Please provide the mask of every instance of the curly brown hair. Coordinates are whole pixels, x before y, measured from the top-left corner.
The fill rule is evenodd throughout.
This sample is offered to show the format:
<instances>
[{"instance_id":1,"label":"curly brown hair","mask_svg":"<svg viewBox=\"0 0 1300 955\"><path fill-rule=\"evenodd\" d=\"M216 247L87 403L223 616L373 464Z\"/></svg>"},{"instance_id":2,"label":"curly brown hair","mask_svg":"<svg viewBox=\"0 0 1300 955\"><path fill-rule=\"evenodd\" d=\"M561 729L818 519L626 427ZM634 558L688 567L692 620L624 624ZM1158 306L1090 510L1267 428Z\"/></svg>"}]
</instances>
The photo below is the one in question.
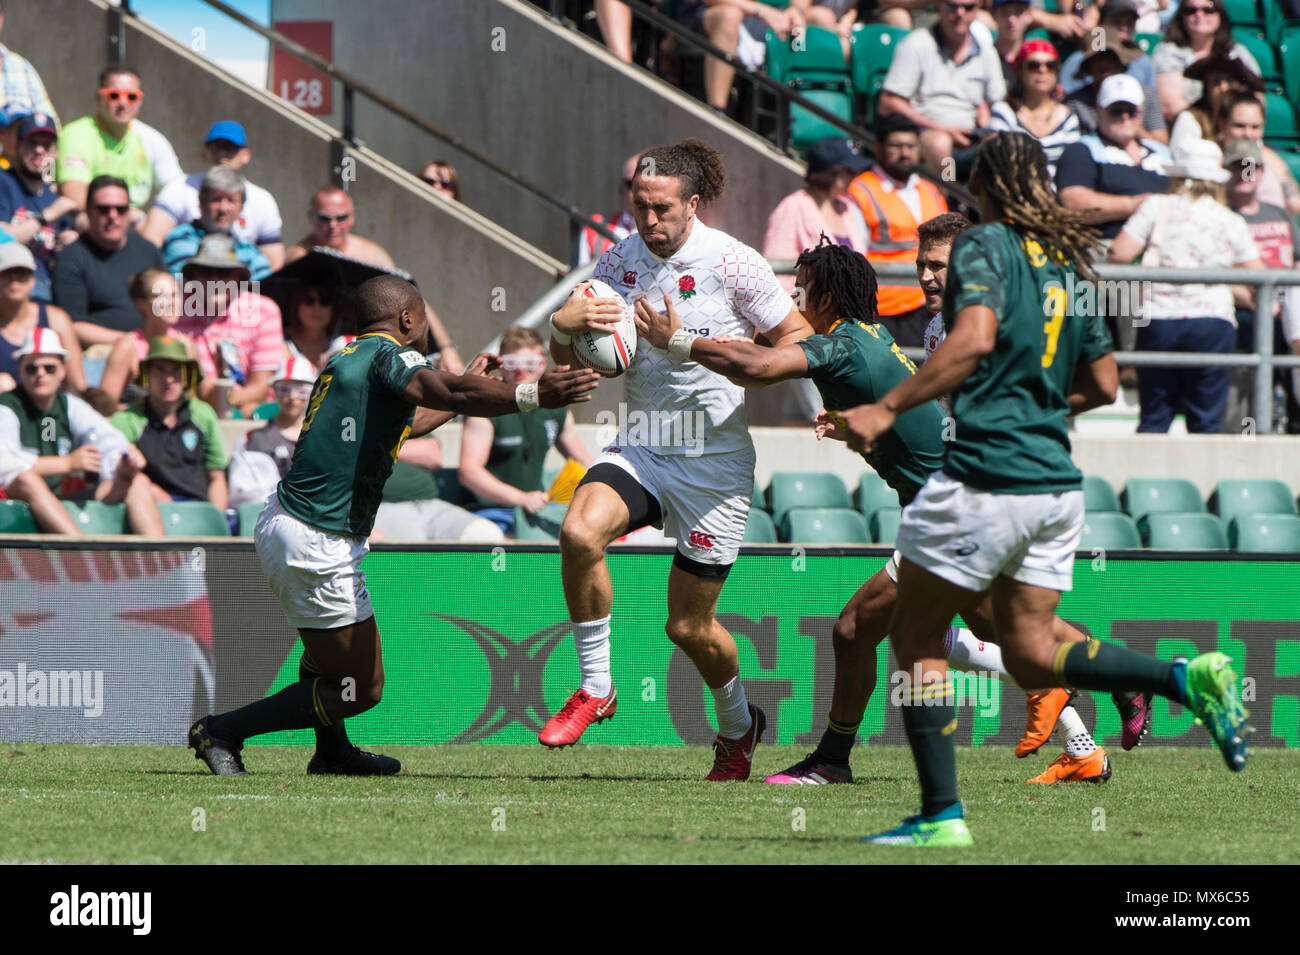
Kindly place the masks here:
<instances>
[{"instance_id":1,"label":"curly brown hair","mask_svg":"<svg viewBox=\"0 0 1300 955\"><path fill-rule=\"evenodd\" d=\"M693 195L698 195L701 207L717 200L723 193L726 182L726 172L722 153L700 139L690 138L669 146L656 146L646 150L637 157L636 176L646 175L678 178L680 182L680 197L684 203Z\"/></svg>"}]
</instances>

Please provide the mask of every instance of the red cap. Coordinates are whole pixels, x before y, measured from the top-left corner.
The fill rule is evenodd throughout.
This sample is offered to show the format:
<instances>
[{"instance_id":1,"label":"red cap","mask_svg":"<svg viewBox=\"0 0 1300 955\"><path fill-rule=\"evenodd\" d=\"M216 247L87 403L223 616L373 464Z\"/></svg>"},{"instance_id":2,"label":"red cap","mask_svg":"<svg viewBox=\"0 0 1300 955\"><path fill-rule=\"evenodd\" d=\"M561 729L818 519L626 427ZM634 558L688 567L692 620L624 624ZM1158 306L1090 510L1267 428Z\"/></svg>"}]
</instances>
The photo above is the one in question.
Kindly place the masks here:
<instances>
[{"instance_id":1,"label":"red cap","mask_svg":"<svg viewBox=\"0 0 1300 955\"><path fill-rule=\"evenodd\" d=\"M1029 56L1036 54L1046 54L1059 63L1060 59L1058 51L1052 43L1046 40L1034 38L1026 41L1022 44L1013 64L1018 68Z\"/></svg>"}]
</instances>

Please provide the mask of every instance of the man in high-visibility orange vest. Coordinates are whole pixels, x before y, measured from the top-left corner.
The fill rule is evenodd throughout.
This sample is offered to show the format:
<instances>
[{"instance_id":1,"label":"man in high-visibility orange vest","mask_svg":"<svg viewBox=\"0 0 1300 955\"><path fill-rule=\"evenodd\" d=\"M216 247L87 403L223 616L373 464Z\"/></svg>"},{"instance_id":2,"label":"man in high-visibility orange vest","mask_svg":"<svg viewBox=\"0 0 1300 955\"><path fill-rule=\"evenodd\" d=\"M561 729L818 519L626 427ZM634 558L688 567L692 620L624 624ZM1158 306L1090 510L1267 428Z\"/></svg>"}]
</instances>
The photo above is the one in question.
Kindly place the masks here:
<instances>
[{"instance_id":1,"label":"man in high-visibility orange vest","mask_svg":"<svg viewBox=\"0 0 1300 955\"><path fill-rule=\"evenodd\" d=\"M875 165L851 181L848 194L858 203L870 231L870 243L867 258L871 263L915 263L918 249L918 226L949 209L937 187L915 174L920 158L919 128L909 119L899 114L891 114L880 121L877 127ZM918 287L881 284L878 290L879 320L901 346L920 347L930 317L922 291Z\"/></svg>"}]
</instances>

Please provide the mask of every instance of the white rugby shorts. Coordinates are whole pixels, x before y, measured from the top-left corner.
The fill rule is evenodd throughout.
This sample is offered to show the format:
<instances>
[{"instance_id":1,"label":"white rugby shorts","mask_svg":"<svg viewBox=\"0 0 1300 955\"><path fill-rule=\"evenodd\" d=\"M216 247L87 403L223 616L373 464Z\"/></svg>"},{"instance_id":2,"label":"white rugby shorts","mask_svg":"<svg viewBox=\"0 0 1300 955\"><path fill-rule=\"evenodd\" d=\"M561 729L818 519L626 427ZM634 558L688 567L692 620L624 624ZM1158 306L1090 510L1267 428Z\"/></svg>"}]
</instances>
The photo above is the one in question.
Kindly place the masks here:
<instances>
[{"instance_id":1,"label":"white rugby shorts","mask_svg":"<svg viewBox=\"0 0 1300 955\"><path fill-rule=\"evenodd\" d=\"M370 549L367 540L334 534L308 525L286 512L273 491L259 515L254 534L255 548L272 589L278 597L291 625L299 629L332 629L351 625L372 618L373 611L360 563Z\"/></svg>"},{"instance_id":2,"label":"white rugby shorts","mask_svg":"<svg viewBox=\"0 0 1300 955\"><path fill-rule=\"evenodd\" d=\"M1085 521L1082 490L1024 495L1000 494L973 489L939 471L932 474L915 499L904 509L896 546L903 556L955 585L980 593L988 588L996 577L1004 575L1023 583L1064 592L1072 590L1073 564Z\"/></svg>"},{"instance_id":3,"label":"white rugby shorts","mask_svg":"<svg viewBox=\"0 0 1300 955\"><path fill-rule=\"evenodd\" d=\"M616 446L607 447L596 462L613 464L625 471L659 501L663 514L663 529L665 536L676 539L678 554L703 564L727 567L735 562L745 530L753 490L755 454L752 446L724 453L695 455L659 454L643 446Z\"/></svg>"}]
</instances>

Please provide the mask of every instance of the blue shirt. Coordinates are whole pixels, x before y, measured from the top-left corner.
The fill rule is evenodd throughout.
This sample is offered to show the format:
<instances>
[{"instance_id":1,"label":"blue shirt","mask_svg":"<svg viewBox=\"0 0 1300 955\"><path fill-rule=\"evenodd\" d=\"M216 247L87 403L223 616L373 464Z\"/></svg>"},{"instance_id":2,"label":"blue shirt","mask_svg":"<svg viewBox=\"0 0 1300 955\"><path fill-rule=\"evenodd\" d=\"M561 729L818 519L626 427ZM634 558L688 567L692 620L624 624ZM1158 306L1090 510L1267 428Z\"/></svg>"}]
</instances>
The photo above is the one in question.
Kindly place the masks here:
<instances>
[{"instance_id":1,"label":"blue shirt","mask_svg":"<svg viewBox=\"0 0 1300 955\"><path fill-rule=\"evenodd\" d=\"M161 248L166 267L172 273L179 273L187 261L197 255L202 237L208 233L197 223L187 223L179 226L168 235ZM270 275L272 270L265 254L255 245L232 238L238 261L249 269L253 281L261 281Z\"/></svg>"},{"instance_id":2,"label":"blue shirt","mask_svg":"<svg viewBox=\"0 0 1300 955\"><path fill-rule=\"evenodd\" d=\"M42 211L56 200L58 193L52 185L43 183L40 191L34 194L12 169L0 173L0 221L8 223L29 218L33 212ZM73 216L65 215L41 228L27 244L34 257L36 265L36 283L30 298L36 302L52 302L51 270L53 266L56 240L59 232L73 228Z\"/></svg>"}]
</instances>

